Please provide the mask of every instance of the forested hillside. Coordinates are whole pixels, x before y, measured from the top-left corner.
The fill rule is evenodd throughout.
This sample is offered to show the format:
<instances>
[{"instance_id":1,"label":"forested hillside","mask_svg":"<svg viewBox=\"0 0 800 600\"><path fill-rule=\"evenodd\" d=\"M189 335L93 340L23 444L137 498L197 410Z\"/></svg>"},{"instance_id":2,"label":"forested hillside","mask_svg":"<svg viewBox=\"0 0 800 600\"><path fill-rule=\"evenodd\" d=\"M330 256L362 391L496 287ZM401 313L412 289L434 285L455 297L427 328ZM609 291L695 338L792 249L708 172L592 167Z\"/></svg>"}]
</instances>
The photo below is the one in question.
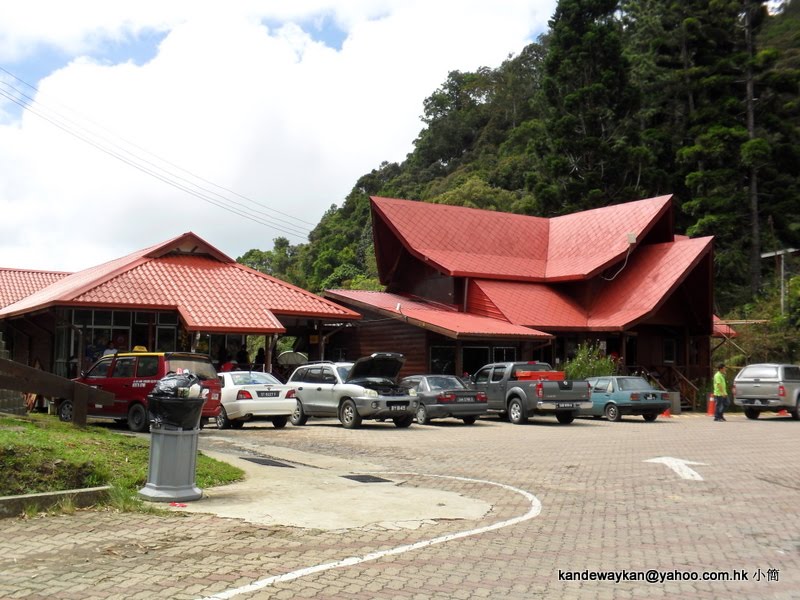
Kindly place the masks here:
<instances>
[{"instance_id":1,"label":"forested hillside","mask_svg":"<svg viewBox=\"0 0 800 600\"><path fill-rule=\"evenodd\" d=\"M404 163L384 163L359 179L341 206L332 206L312 232L308 243L294 246L279 237L271 251L250 250L239 261L313 291L334 287L377 288L367 197L377 195L459 205L542 216L551 216L669 193L675 195L677 230L690 236L715 235L716 312L723 313L752 300L764 287L762 272L771 266L759 254L800 245L800 0L795 0L769 15L766 2L751 0L621 0L560 0L547 33L499 66L468 73L455 71L423 102L423 128Z\"/></svg>"}]
</instances>

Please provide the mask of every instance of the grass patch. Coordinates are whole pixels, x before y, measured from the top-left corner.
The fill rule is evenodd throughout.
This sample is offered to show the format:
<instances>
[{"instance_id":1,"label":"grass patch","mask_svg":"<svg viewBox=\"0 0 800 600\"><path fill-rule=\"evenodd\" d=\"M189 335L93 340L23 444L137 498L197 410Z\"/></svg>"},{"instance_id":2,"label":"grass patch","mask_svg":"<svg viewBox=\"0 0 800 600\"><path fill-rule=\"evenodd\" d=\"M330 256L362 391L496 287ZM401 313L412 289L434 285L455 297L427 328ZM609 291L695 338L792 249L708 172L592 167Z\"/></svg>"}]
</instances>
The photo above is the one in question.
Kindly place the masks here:
<instances>
[{"instance_id":1,"label":"grass patch","mask_svg":"<svg viewBox=\"0 0 800 600\"><path fill-rule=\"evenodd\" d=\"M149 439L127 435L93 426L81 427L61 422L52 416L32 414L24 417L0 416L0 463L4 468L4 476L0 481L0 496L58 491L108 485L112 486L109 504L121 510L141 510L145 506L136 494L147 482L150 445ZM196 465L196 483L201 489L230 483L242 479L243 473L240 469L199 454ZM71 508L64 506L64 511L69 512Z\"/></svg>"}]
</instances>

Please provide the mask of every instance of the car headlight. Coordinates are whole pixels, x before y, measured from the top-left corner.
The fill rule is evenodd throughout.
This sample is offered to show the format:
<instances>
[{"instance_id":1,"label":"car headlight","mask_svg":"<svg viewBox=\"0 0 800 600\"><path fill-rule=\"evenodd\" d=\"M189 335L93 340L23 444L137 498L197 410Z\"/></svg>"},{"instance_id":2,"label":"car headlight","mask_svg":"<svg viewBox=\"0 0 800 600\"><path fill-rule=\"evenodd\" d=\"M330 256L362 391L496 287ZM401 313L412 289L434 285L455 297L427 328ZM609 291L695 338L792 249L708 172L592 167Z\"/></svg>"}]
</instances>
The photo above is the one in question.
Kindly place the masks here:
<instances>
[{"instance_id":1,"label":"car headlight","mask_svg":"<svg viewBox=\"0 0 800 600\"><path fill-rule=\"evenodd\" d=\"M413 388L409 388L409 396L417 396L417 390Z\"/></svg>"},{"instance_id":2,"label":"car headlight","mask_svg":"<svg viewBox=\"0 0 800 600\"><path fill-rule=\"evenodd\" d=\"M363 397L372 398L376 398L378 397L378 393L376 390L370 389L365 389L363 395Z\"/></svg>"}]
</instances>

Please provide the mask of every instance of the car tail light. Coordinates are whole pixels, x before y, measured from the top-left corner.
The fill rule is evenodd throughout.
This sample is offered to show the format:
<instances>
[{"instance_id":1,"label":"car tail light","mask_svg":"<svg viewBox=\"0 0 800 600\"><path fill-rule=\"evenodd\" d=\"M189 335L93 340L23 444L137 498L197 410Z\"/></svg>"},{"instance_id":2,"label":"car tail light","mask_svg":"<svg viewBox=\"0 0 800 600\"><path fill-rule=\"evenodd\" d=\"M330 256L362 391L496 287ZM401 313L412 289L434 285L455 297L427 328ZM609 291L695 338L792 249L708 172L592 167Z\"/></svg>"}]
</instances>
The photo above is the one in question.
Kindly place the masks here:
<instances>
[{"instance_id":1,"label":"car tail light","mask_svg":"<svg viewBox=\"0 0 800 600\"><path fill-rule=\"evenodd\" d=\"M536 385L536 394L539 399L543 399L544 393L543 383L539 382Z\"/></svg>"},{"instance_id":2,"label":"car tail light","mask_svg":"<svg viewBox=\"0 0 800 600\"><path fill-rule=\"evenodd\" d=\"M452 393L448 392L441 392L437 397L440 402L445 403L456 402L456 395Z\"/></svg>"},{"instance_id":3,"label":"car tail light","mask_svg":"<svg viewBox=\"0 0 800 600\"><path fill-rule=\"evenodd\" d=\"M665 401L669 400L669 394L665 392L661 394L661 399Z\"/></svg>"},{"instance_id":4,"label":"car tail light","mask_svg":"<svg viewBox=\"0 0 800 600\"><path fill-rule=\"evenodd\" d=\"M239 400L252 399L252 395L246 390L240 390L237 394L237 400Z\"/></svg>"},{"instance_id":5,"label":"car tail light","mask_svg":"<svg viewBox=\"0 0 800 600\"><path fill-rule=\"evenodd\" d=\"M778 388L778 396L781 397L785 397L786 395L786 391L784 386L783 385L779 385Z\"/></svg>"},{"instance_id":6,"label":"car tail light","mask_svg":"<svg viewBox=\"0 0 800 600\"><path fill-rule=\"evenodd\" d=\"M292 399L296 398L296 391L295 389L291 389L287 391L285 398L288 399Z\"/></svg>"},{"instance_id":7,"label":"car tail light","mask_svg":"<svg viewBox=\"0 0 800 600\"><path fill-rule=\"evenodd\" d=\"M640 395L641 394L633 392L635 393L631 393L630 398L631 401L637 401L640 399Z\"/></svg>"},{"instance_id":8,"label":"car tail light","mask_svg":"<svg viewBox=\"0 0 800 600\"><path fill-rule=\"evenodd\" d=\"M486 402L488 401L487 396L485 392L479 391L476 394L476 398L477 402Z\"/></svg>"}]
</instances>

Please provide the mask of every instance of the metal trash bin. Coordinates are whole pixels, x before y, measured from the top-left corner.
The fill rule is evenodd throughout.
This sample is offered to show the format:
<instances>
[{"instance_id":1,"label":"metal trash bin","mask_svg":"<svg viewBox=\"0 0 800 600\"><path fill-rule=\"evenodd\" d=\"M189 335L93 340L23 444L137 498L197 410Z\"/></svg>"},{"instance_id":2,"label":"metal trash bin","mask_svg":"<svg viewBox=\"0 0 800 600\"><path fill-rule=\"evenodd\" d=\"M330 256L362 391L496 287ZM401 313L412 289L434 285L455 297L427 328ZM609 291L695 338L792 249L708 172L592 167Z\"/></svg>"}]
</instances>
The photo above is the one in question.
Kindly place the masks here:
<instances>
[{"instance_id":1,"label":"metal trash bin","mask_svg":"<svg viewBox=\"0 0 800 600\"><path fill-rule=\"evenodd\" d=\"M161 380L148 397L148 406L151 423L151 443L147 484L137 493L144 499L161 502L178 502L196 500L202 498L202 491L195 484L196 462L201 415L204 402L198 380L192 374L169 375Z\"/></svg>"}]
</instances>

